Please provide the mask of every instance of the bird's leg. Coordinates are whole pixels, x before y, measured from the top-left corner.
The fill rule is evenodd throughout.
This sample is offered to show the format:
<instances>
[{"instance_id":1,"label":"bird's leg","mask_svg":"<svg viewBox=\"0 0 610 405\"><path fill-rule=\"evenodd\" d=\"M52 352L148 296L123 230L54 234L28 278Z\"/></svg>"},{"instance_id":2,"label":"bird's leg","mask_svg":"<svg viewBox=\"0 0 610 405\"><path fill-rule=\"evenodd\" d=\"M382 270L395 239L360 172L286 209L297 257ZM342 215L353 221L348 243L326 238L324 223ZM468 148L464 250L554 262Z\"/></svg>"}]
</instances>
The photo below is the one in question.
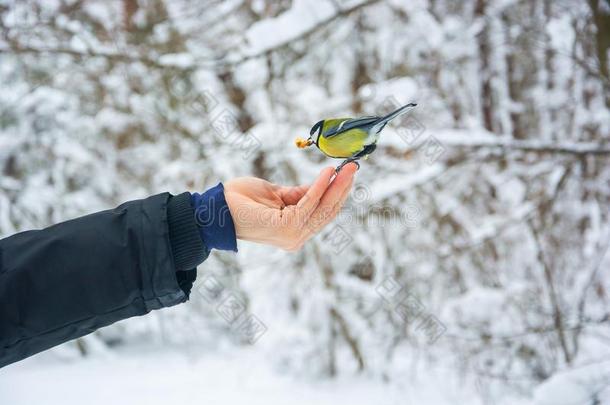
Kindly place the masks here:
<instances>
[{"instance_id":1,"label":"bird's leg","mask_svg":"<svg viewBox=\"0 0 610 405\"><path fill-rule=\"evenodd\" d=\"M376 149L376 144L374 143L369 145L366 145L364 149L352 157L348 158L339 165L335 170L336 175L340 171L342 167L351 162L354 162L360 169L360 165L358 162L359 159L363 158L367 160L369 155Z\"/></svg>"},{"instance_id":2,"label":"bird's leg","mask_svg":"<svg viewBox=\"0 0 610 405\"><path fill-rule=\"evenodd\" d=\"M357 166L359 170L360 166L360 163L359 165L358 160L361 158L359 157L350 157L345 160L335 169L335 173L338 174L343 167L347 164L351 162L355 163Z\"/></svg>"}]
</instances>

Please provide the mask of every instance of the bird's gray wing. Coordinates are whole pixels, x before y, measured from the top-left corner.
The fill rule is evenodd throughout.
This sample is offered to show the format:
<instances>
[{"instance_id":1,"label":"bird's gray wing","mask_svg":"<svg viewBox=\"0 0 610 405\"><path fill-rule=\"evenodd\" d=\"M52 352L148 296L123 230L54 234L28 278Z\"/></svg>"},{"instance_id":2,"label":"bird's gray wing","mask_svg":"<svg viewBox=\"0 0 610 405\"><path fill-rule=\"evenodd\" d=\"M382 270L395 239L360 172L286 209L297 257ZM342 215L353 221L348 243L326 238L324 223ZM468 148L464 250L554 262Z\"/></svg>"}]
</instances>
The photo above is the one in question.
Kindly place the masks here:
<instances>
[{"instance_id":1,"label":"bird's gray wing","mask_svg":"<svg viewBox=\"0 0 610 405\"><path fill-rule=\"evenodd\" d=\"M324 138L329 138L354 128L358 128L359 127L365 130L367 130L375 124L379 119L379 117L371 116L369 117L364 117L352 119L348 119L337 126L330 129L323 134Z\"/></svg>"}]
</instances>

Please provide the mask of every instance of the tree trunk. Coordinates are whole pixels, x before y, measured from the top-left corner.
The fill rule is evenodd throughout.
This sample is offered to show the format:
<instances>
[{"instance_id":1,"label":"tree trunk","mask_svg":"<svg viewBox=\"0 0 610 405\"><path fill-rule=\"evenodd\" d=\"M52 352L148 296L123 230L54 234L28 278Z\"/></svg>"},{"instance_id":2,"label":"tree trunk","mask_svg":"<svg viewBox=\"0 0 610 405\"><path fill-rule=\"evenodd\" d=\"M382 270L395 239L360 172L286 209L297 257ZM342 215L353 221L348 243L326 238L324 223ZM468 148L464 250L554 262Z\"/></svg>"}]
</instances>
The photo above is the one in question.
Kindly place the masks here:
<instances>
[{"instance_id":1,"label":"tree trunk","mask_svg":"<svg viewBox=\"0 0 610 405\"><path fill-rule=\"evenodd\" d=\"M475 7L475 17L484 20L484 26L478 37L479 65L479 69L481 77L481 82L480 93L482 112L482 118L484 127L490 132L494 132L493 92L491 83L490 56L491 52L489 34L489 24L486 20L486 12L487 4L486 0L477 0Z\"/></svg>"}]
</instances>

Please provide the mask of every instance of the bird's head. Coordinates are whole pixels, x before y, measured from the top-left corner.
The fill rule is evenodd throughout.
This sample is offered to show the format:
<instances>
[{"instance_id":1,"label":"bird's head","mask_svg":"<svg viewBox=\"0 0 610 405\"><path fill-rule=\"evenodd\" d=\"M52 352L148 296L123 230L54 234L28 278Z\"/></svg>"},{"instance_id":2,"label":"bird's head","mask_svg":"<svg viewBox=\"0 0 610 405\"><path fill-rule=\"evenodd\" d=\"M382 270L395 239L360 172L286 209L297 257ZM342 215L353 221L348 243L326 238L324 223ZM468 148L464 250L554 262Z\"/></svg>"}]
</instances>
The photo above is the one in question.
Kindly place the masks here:
<instances>
[{"instance_id":1,"label":"bird's head","mask_svg":"<svg viewBox=\"0 0 610 405\"><path fill-rule=\"evenodd\" d=\"M310 133L310 140L311 138L314 143L317 143L318 138L322 131L324 122L323 120L318 122L311 128Z\"/></svg>"},{"instance_id":2,"label":"bird's head","mask_svg":"<svg viewBox=\"0 0 610 405\"><path fill-rule=\"evenodd\" d=\"M320 121L312 127L310 131L310 135L308 139L298 138L295 141L297 147L301 148L305 148L312 145L317 143L318 138L321 133L324 121Z\"/></svg>"}]
</instances>

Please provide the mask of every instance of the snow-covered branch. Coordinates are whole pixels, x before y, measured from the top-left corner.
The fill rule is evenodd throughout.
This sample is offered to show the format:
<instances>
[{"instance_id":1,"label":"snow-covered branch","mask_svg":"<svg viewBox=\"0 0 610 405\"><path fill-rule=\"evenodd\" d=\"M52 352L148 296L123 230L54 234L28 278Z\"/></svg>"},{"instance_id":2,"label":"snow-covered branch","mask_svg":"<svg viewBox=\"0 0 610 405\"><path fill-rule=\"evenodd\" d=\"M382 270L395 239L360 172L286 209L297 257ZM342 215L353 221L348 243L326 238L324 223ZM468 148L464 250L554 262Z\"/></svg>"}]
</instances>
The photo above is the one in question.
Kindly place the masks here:
<instances>
[{"instance_id":1,"label":"snow-covered branch","mask_svg":"<svg viewBox=\"0 0 610 405\"><path fill-rule=\"evenodd\" d=\"M250 60L265 57L298 41L307 39L320 30L330 25L339 19L347 17L356 12L380 2L382 0L367 0L355 4L345 8L341 8L335 3L336 12L324 18L294 35L290 35L286 37L282 37L271 46L266 47L244 54L233 60L219 61L219 65L226 67L238 65L246 62ZM267 21L262 21L258 24L263 24ZM273 24L271 28L273 31Z\"/></svg>"},{"instance_id":2,"label":"snow-covered branch","mask_svg":"<svg viewBox=\"0 0 610 405\"><path fill-rule=\"evenodd\" d=\"M533 152L543 154L588 155L593 155L606 156L610 155L610 143L583 142L543 141L535 139L529 140L520 140L514 139L508 136L499 136L491 134L485 134L475 133L471 135L467 130L460 131L443 131L438 134L434 133L434 137L444 148L453 149L478 150L489 150L514 151ZM429 137L421 136L417 142L410 143L411 147L406 150L411 150L426 146ZM380 147L389 152L400 148L401 143L394 141L392 147Z\"/></svg>"},{"instance_id":3,"label":"snow-covered branch","mask_svg":"<svg viewBox=\"0 0 610 405\"><path fill-rule=\"evenodd\" d=\"M505 150L518 150L528 152L577 155L610 155L610 145L586 142L567 143L559 142L555 143L551 142L513 140L496 140L481 142L464 142L447 140L443 140L443 144L449 147L472 149L476 149L497 148Z\"/></svg>"}]
</instances>

